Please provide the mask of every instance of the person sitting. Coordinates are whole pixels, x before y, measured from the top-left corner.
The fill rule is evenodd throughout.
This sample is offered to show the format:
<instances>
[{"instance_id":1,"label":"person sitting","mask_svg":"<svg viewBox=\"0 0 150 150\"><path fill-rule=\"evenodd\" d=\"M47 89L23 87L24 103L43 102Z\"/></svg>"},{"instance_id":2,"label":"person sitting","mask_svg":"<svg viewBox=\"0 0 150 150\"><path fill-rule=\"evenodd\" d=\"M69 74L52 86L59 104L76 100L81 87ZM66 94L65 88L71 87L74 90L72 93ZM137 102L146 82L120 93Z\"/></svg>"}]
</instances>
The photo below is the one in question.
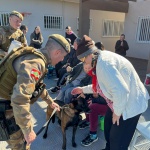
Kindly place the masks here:
<instances>
[{"instance_id":1,"label":"person sitting","mask_svg":"<svg viewBox=\"0 0 150 150\"><path fill-rule=\"evenodd\" d=\"M26 35L28 31L28 27L26 25L22 25L21 24L20 29L23 33L23 34L26 38ZM27 40L26 41L26 45L28 45Z\"/></svg>"},{"instance_id":2,"label":"person sitting","mask_svg":"<svg viewBox=\"0 0 150 150\"><path fill-rule=\"evenodd\" d=\"M95 45L99 50L104 50L105 49L103 43L101 42L96 42Z\"/></svg>"},{"instance_id":3,"label":"person sitting","mask_svg":"<svg viewBox=\"0 0 150 150\"><path fill-rule=\"evenodd\" d=\"M70 26L67 26L66 29L65 38L69 38L71 41L72 46L74 42L77 37L77 36L72 30Z\"/></svg>"},{"instance_id":4,"label":"person sitting","mask_svg":"<svg viewBox=\"0 0 150 150\"><path fill-rule=\"evenodd\" d=\"M82 39L78 37L74 40L73 47L74 45L74 50L77 50L79 43L80 45L81 40Z\"/></svg>"},{"instance_id":5,"label":"person sitting","mask_svg":"<svg viewBox=\"0 0 150 150\"><path fill-rule=\"evenodd\" d=\"M81 145L86 146L90 146L90 145L98 140L97 132L98 122L98 118L99 114L101 116L105 116L106 112L108 108L107 104L104 98L100 96L96 93L95 92L91 98L87 98L88 100L90 111L90 113L87 113L86 116L86 121L84 121L79 125L79 129L83 129L90 126L90 130L87 136L81 141ZM83 96L84 99L85 97L85 95L81 95Z\"/></svg>"},{"instance_id":6,"label":"person sitting","mask_svg":"<svg viewBox=\"0 0 150 150\"><path fill-rule=\"evenodd\" d=\"M36 26L33 33L31 34L30 39L31 40L30 45L31 46L37 49L40 49L42 45L43 41L43 37L39 26Z\"/></svg>"},{"instance_id":7,"label":"person sitting","mask_svg":"<svg viewBox=\"0 0 150 150\"><path fill-rule=\"evenodd\" d=\"M22 31L25 36L26 36L26 34L28 31L28 27L25 25L21 25L20 28L21 32Z\"/></svg>"},{"instance_id":8,"label":"person sitting","mask_svg":"<svg viewBox=\"0 0 150 150\"><path fill-rule=\"evenodd\" d=\"M67 105L68 102L69 104L72 99L73 95L71 93L72 89L80 85L80 81L81 83L83 79L87 76L88 76L87 74L92 67L90 64L80 63L77 65L73 68L72 69L69 65L67 68L67 72L71 72L70 73L69 77L68 82L62 89L60 89L58 96L55 98L58 100L64 101Z\"/></svg>"},{"instance_id":9,"label":"person sitting","mask_svg":"<svg viewBox=\"0 0 150 150\"><path fill-rule=\"evenodd\" d=\"M70 39L65 39L69 42L71 50L69 54L66 56L65 56L64 60L55 66L56 72L57 77L59 78L57 82L57 86L51 88L50 92L53 93L55 93L59 91L61 87L60 86L65 84L66 81L65 78L68 74L66 70L66 69L68 66L73 67L77 65L77 64L81 62L77 57L76 54L76 49L72 45L70 41ZM81 40L82 39L77 38L74 43L78 45Z\"/></svg>"}]
</instances>

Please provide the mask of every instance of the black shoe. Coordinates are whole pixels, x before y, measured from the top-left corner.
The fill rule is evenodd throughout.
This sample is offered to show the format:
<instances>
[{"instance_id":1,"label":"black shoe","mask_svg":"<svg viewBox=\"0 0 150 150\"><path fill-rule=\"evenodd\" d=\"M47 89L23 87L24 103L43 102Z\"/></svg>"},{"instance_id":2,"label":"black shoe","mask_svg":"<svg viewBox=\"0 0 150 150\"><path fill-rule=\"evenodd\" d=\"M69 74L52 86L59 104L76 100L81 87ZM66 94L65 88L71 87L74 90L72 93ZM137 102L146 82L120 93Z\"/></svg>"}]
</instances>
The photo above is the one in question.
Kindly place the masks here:
<instances>
[{"instance_id":1,"label":"black shoe","mask_svg":"<svg viewBox=\"0 0 150 150\"><path fill-rule=\"evenodd\" d=\"M85 121L79 125L79 129L84 129L90 126L89 122Z\"/></svg>"},{"instance_id":2,"label":"black shoe","mask_svg":"<svg viewBox=\"0 0 150 150\"><path fill-rule=\"evenodd\" d=\"M90 145L98 140L98 137L97 136L94 138L91 137L94 135L90 134L83 140L82 140L81 144L84 146L90 146Z\"/></svg>"},{"instance_id":3,"label":"black shoe","mask_svg":"<svg viewBox=\"0 0 150 150\"><path fill-rule=\"evenodd\" d=\"M59 91L60 90L60 86L56 86L56 87L51 88L50 92L53 93L55 93Z\"/></svg>"}]
</instances>

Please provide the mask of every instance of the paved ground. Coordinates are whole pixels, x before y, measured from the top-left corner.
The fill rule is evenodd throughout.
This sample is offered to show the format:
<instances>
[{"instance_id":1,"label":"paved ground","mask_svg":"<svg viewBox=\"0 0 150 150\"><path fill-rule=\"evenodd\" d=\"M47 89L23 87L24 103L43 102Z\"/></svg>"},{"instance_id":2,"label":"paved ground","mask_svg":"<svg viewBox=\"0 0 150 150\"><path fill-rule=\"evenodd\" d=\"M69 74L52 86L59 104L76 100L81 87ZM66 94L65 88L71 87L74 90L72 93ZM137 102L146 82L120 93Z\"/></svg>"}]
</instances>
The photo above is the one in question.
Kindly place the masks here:
<instances>
[{"instance_id":1,"label":"paved ground","mask_svg":"<svg viewBox=\"0 0 150 150\"><path fill-rule=\"evenodd\" d=\"M59 127L56 122L55 124L50 124L49 126L48 135L47 139L43 139L42 136L43 136L43 132L41 133L33 143L31 147L31 150L61 150L62 142L62 135L60 127ZM71 145L71 140L72 130L71 126L67 131L67 150L98 150L105 147L105 141L103 133L99 128L99 125L98 128L98 134L99 140L90 146L88 147L82 147L80 143L83 138L88 134L89 130L89 128L87 128L83 130L78 129L77 131L76 138L77 148L73 148ZM45 122L46 103L40 100L31 106L31 111L33 115L34 129L36 133L41 127L42 127ZM142 81L144 81L146 72L147 61L145 60L129 58L129 59L133 64L139 75ZM145 113L141 116L140 121L140 122L146 120L150 120L150 104L149 102L149 107ZM49 89L51 87L56 85L56 81L54 79L55 77L50 78L52 79L45 79L45 83L47 84L47 89ZM0 142L0 150L11 150L7 147L7 143L5 142ZM142 150L148 150L149 148L145 146L146 147L140 147L137 149ZM138 139L139 142L143 142L143 139L141 138ZM54 98L56 95L57 94L52 94L50 95Z\"/></svg>"}]
</instances>

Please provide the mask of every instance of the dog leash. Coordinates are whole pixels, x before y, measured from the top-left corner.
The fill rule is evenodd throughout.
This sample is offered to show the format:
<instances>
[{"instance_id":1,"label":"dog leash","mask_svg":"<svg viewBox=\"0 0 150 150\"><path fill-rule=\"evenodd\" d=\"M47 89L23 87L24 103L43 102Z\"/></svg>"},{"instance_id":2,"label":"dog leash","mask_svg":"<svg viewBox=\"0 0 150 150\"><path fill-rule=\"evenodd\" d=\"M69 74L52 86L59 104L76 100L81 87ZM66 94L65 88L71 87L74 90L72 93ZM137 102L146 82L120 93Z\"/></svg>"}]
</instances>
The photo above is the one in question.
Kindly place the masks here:
<instances>
[{"instance_id":1,"label":"dog leash","mask_svg":"<svg viewBox=\"0 0 150 150\"><path fill-rule=\"evenodd\" d=\"M50 117L42 127L36 134L38 136L40 134L50 121L52 117L55 113L57 110L57 108L55 108L52 113ZM25 140L24 145L24 149L26 150L26 146L27 142Z\"/></svg>"},{"instance_id":2,"label":"dog leash","mask_svg":"<svg viewBox=\"0 0 150 150\"><path fill-rule=\"evenodd\" d=\"M57 109L58 108L55 108L52 113L50 117L40 130L35 134L38 136L40 134L47 125L52 117L55 113Z\"/></svg>"}]
</instances>

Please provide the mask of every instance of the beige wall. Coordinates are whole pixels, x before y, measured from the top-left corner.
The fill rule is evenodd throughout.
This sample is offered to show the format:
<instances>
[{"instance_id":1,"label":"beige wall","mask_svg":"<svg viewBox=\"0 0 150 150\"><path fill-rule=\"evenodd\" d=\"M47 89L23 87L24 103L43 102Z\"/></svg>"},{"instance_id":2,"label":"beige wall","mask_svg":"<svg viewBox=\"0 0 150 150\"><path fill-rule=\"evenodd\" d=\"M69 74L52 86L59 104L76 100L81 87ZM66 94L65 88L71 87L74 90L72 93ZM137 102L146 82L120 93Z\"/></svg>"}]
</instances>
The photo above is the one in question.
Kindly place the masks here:
<instances>
[{"instance_id":1,"label":"beige wall","mask_svg":"<svg viewBox=\"0 0 150 150\"><path fill-rule=\"evenodd\" d=\"M115 45L116 41L120 38L118 37L103 37L103 20L106 19L121 21L124 21L125 15L124 13L110 12L106 11L92 10L90 12L90 18L92 18L93 22L92 26L92 30L90 30L89 34L92 39L96 42L100 41L104 44L105 48L106 49L111 51L115 51Z\"/></svg>"},{"instance_id":2,"label":"beige wall","mask_svg":"<svg viewBox=\"0 0 150 150\"><path fill-rule=\"evenodd\" d=\"M150 48L150 44L148 43L137 43L136 40L136 33L138 22L138 17L141 16L149 16L150 14L150 10L149 8L150 4L150 0L146 0L148 1L131 2L129 2L129 12L126 14L125 19L125 26L124 31L126 36L126 40L128 41L129 46L129 50L127 54L129 56L138 58L147 59L149 58Z\"/></svg>"}]
</instances>

